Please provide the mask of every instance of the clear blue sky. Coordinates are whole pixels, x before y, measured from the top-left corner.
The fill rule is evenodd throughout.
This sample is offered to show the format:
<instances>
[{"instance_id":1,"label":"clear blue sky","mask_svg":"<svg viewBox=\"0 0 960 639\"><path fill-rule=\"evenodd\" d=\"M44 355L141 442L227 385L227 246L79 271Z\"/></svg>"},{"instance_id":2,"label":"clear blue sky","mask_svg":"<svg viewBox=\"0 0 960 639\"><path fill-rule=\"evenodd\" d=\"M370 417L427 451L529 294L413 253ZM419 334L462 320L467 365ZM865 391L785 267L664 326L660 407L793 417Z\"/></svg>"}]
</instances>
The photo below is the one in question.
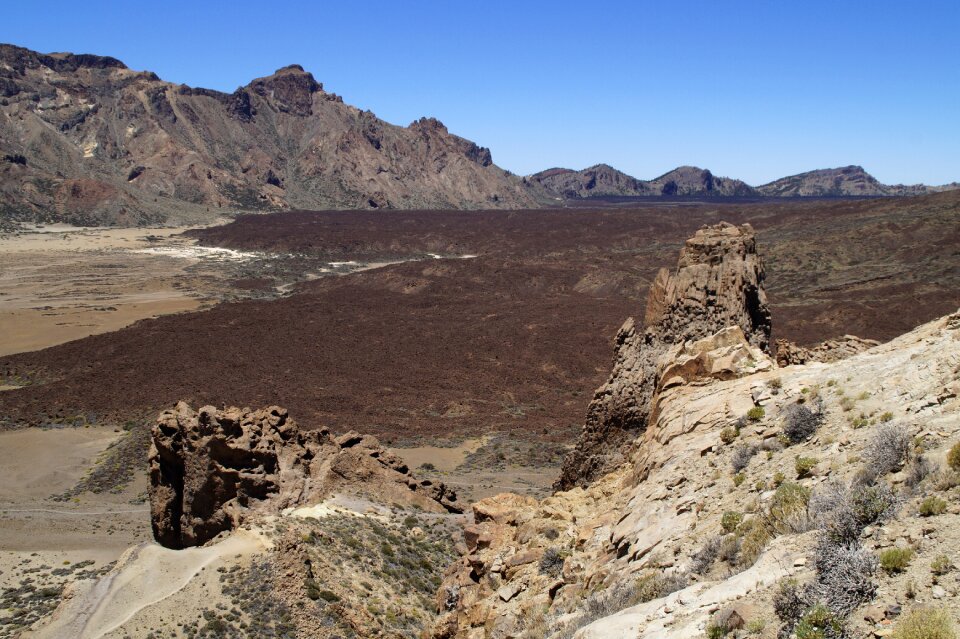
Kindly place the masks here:
<instances>
[{"instance_id":1,"label":"clear blue sky","mask_svg":"<svg viewBox=\"0 0 960 639\"><path fill-rule=\"evenodd\" d=\"M84 2L6 2L0 22L0 40L42 51L87 52L115 56L137 70L153 70L165 80L229 91L282 66L298 62L345 100L396 124L406 124L426 114L440 118L451 131L491 148L495 163L522 175L553 166L580 168L604 161L640 178L652 178L680 164L694 164L756 184L809 169L860 164L885 183L939 183L960 180L960 1L809 1L565 2L480 1L314 2Z\"/></svg>"}]
</instances>

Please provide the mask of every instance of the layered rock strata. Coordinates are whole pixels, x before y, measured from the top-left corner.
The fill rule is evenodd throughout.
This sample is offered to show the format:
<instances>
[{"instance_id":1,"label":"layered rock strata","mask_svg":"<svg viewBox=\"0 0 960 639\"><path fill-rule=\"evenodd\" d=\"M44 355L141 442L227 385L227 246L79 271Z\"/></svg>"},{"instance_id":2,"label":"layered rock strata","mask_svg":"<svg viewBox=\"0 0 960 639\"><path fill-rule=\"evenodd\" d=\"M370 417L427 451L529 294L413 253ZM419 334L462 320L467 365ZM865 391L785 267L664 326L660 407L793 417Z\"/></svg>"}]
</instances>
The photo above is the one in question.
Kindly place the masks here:
<instances>
[{"instance_id":1,"label":"layered rock strata","mask_svg":"<svg viewBox=\"0 0 960 639\"><path fill-rule=\"evenodd\" d=\"M181 401L174 409L162 412L153 428L149 462L151 520L155 539L164 546L178 548L201 545L225 531L231 530L258 513L275 513L289 507L315 502L338 491L377 497L377 501L416 506L430 512L461 512L454 493L441 484L426 480L418 481L400 458L381 447L376 438L351 432L335 438L327 429L303 430L282 408L272 407L253 411L249 409L204 407L197 411Z\"/></svg>"},{"instance_id":2,"label":"layered rock strata","mask_svg":"<svg viewBox=\"0 0 960 639\"><path fill-rule=\"evenodd\" d=\"M707 337L727 327L739 327L747 342L764 352L768 351L771 327L770 314L763 286L764 268L756 249L755 234L749 225L737 226L721 223L703 228L685 243L675 270L661 269L650 290L645 315L645 328L638 327L633 317L627 320L617 333L613 369L607 382L597 390L588 410L584 427L576 446L566 458L555 488L561 490L587 485L624 461L624 447L646 427L656 386L659 361L674 345Z\"/></svg>"}]
</instances>

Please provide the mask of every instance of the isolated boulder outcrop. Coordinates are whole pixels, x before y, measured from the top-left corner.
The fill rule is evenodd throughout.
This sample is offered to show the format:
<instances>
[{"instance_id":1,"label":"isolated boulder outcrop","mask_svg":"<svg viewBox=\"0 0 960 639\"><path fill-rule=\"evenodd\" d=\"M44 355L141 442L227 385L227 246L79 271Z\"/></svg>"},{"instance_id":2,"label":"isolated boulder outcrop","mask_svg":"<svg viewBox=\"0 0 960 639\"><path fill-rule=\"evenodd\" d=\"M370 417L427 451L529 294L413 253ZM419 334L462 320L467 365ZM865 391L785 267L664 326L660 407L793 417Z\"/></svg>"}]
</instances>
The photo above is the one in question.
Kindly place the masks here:
<instances>
[{"instance_id":1,"label":"isolated boulder outcrop","mask_svg":"<svg viewBox=\"0 0 960 639\"><path fill-rule=\"evenodd\" d=\"M348 492L392 503L410 504L432 512L460 512L455 494L440 483L415 479L400 458L381 447L375 437L350 432L335 439L327 430L302 430L284 409L276 406L259 410L205 407L196 412L182 401L173 409L162 412L153 428L149 460L151 519L155 539L171 549L202 545L220 533L234 528L254 515L276 513L283 509L318 501L336 492Z\"/></svg>"},{"instance_id":2,"label":"isolated boulder outcrop","mask_svg":"<svg viewBox=\"0 0 960 639\"><path fill-rule=\"evenodd\" d=\"M617 333L614 366L608 381L597 390L588 410L585 424L577 444L566 458L555 488L561 490L589 484L624 461L624 447L646 428L652 399L658 384L661 361L675 345L708 337L728 327L738 327L747 343L765 353L769 351L771 326L770 313L763 287L764 267L756 250L755 233L750 225L735 226L726 222L701 228L683 247L675 270L660 269L649 293L645 315L645 328L638 327L632 317L627 320Z\"/></svg>"}]
</instances>

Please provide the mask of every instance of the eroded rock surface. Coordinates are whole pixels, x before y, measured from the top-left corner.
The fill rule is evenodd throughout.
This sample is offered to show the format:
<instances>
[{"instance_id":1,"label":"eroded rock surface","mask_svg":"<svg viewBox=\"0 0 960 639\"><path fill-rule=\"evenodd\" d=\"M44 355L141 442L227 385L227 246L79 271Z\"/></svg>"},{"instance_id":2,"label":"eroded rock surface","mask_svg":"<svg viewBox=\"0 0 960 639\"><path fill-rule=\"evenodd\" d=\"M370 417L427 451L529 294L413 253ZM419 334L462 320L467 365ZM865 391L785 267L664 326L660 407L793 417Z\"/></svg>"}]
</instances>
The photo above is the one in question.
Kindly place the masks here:
<instances>
[{"instance_id":1,"label":"eroded rock surface","mask_svg":"<svg viewBox=\"0 0 960 639\"><path fill-rule=\"evenodd\" d=\"M762 261L757 253L754 230L748 225L738 226L721 223L703 228L685 243L675 270L661 269L649 293L645 317L646 328L639 328L633 318L628 319L617 334L614 366L609 379L596 393L589 407L584 427L577 444L565 460L556 488L561 490L589 484L624 461L624 448L646 425L658 378L657 373L661 358L675 345L705 338L727 327L739 327L747 342L765 353L768 349L771 329L770 314L763 286L764 272Z\"/></svg>"},{"instance_id":2,"label":"eroded rock surface","mask_svg":"<svg viewBox=\"0 0 960 639\"><path fill-rule=\"evenodd\" d=\"M842 337L827 340L812 347L803 347L788 340L778 339L775 345L777 364L782 367L790 365L803 364L810 362L832 362L847 358L879 345L880 342L851 335L846 335Z\"/></svg>"},{"instance_id":3,"label":"eroded rock surface","mask_svg":"<svg viewBox=\"0 0 960 639\"><path fill-rule=\"evenodd\" d=\"M151 518L155 538L163 545L174 549L203 544L221 533L236 527L255 514L276 513L285 508L317 501L332 493L344 491L376 497L379 502L415 505L430 512L460 512L455 494L440 483L414 479L403 460L382 448L376 438L351 432L335 438L326 430L302 430L283 408L271 407L259 410L205 407L197 411L181 401L174 409L162 412L153 428L149 463Z\"/></svg>"}]
</instances>

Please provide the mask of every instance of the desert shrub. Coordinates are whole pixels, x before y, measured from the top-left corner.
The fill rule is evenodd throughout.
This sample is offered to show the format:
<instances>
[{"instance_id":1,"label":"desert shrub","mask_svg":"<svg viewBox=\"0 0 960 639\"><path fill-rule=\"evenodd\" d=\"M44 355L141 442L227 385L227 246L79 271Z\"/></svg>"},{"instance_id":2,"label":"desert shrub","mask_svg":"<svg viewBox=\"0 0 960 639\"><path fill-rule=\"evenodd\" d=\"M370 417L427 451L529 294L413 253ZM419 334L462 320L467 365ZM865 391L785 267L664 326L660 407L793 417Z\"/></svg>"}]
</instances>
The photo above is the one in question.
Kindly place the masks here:
<instances>
[{"instance_id":1,"label":"desert shrub","mask_svg":"<svg viewBox=\"0 0 960 639\"><path fill-rule=\"evenodd\" d=\"M949 467L956 471L960 471L960 442L952 446L948 452L947 457L947 463Z\"/></svg>"},{"instance_id":2,"label":"desert shrub","mask_svg":"<svg viewBox=\"0 0 960 639\"><path fill-rule=\"evenodd\" d=\"M848 397L843 397L840 401L840 407L844 412L848 412L852 410L855 406L855 399Z\"/></svg>"},{"instance_id":3,"label":"desert shrub","mask_svg":"<svg viewBox=\"0 0 960 639\"><path fill-rule=\"evenodd\" d=\"M711 619L706 628L706 633L707 639L720 639L727 636L732 631L725 623Z\"/></svg>"},{"instance_id":4,"label":"desert shrub","mask_svg":"<svg viewBox=\"0 0 960 639\"><path fill-rule=\"evenodd\" d=\"M768 381L768 386L772 389L776 389L778 390L782 388L782 380L779 378L773 378Z\"/></svg>"},{"instance_id":5,"label":"desert shrub","mask_svg":"<svg viewBox=\"0 0 960 639\"><path fill-rule=\"evenodd\" d=\"M425 471L427 472L436 470L436 466L431 462L425 462L420 465L419 468L421 471Z\"/></svg>"},{"instance_id":6,"label":"desert shrub","mask_svg":"<svg viewBox=\"0 0 960 639\"><path fill-rule=\"evenodd\" d=\"M707 573L719 554L720 549L724 538L718 535L710 538L703 544L699 550L692 555L690 568L691 572L700 575Z\"/></svg>"},{"instance_id":7,"label":"desert shrub","mask_svg":"<svg viewBox=\"0 0 960 639\"><path fill-rule=\"evenodd\" d=\"M812 471L817 465L817 459L811 457L799 456L795 458L795 468L798 478L802 478L809 477Z\"/></svg>"},{"instance_id":8,"label":"desert shrub","mask_svg":"<svg viewBox=\"0 0 960 639\"><path fill-rule=\"evenodd\" d=\"M865 476L861 478L862 483L870 483L896 469L905 461L909 453L912 439L906 429L894 424L886 423L878 426L873 437L864 449Z\"/></svg>"},{"instance_id":9,"label":"desert shrub","mask_svg":"<svg viewBox=\"0 0 960 639\"><path fill-rule=\"evenodd\" d=\"M926 517L940 515L947 511L947 502L935 496L929 496L920 503L918 510L921 516Z\"/></svg>"},{"instance_id":10,"label":"desert shrub","mask_svg":"<svg viewBox=\"0 0 960 639\"><path fill-rule=\"evenodd\" d=\"M648 573L637 580L635 584L635 601L629 605L651 601L685 588L689 583L686 575L679 573Z\"/></svg>"},{"instance_id":11,"label":"desert shrub","mask_svg":"<svg viewBox=\"0 0 960 639\"><path fill-rule=\"evenodd\" d=\"M773 476L771 480L771 484L773 488L776 488L783 484L786 479L786 477L782 471L776 471Z\"/></svg>"},{"instance_id":12,"label":"desert shrub","mask_svg":"<svg viewBox=\"0 0 960 639\"><path fill-rule=\"evenodd\" d=\"M776 532L783 533L789 532L794 533L809 531L810 525L807 509L811 494L809 489L793 482L784 482L777 488L770 502L768 513L768 519L771 526Z\"/></svg>"},{"instance_id":13,"label":"desert shrub","mask_svg":"<svg viewBox=\"0 0 960 639\"><path fill-rule=\"evenodd\" d=\"M743 567L748 567L754 564L766 546L773 537L773 532L765 518L755 517L742 524L742 536L739 541L739 551L736 558L737 564Z\"/></svg>"},{"instance_id":14,"label":"desert shrub","mask_svg":"<svg viewBox=\"0 0 960 639\"><path fill-rule=\"evenodd\" d=\"M899 573L904 571L914 557L914 551L910 548L889 548L881 552L879 559L881 568L889 574Z\"/></svg>"},{"instance_id":15,"label":"desert shrub","mask_svg":"<svg viewBox=\"0 0 960 639\"><path fill-rule=\"evenodd\" d=\"M765 411L763 407L759 406L755 406L747 411L746 417L751 421L760 421L765 415Z\"/></svg>"},{"instance_id":16,"label":"desert shrub","mask_svg":"<svg viewBox=\"0 0 960 639\"><path fill-rule=\"evenodd\" d=\"M949 613L943 609L931 609L917 608L903 615L895 627L891 639L957 639L957 634L954 629Z\"/></svg>"},{"instance_id":17,"label":"desert shrub","mask_svg":"<svg viewBox=\"0 0 960 639\"><path fill-rule=\"evenodd\" d=\"M761 616L748 621L745 627L747 634L752 635L761 635L766 628L767 620Z\"/></svg>"},{"instance_id":18,"label":"desert shrub","mask_svg":"<svg viewBox=\"0 0 960 639\"><path fill-rule=\"evenodd\" d=\"M953 567L952 561L950 559L947 555L938 555L931 563L931 571L934 576L942 576L948 573Z\"/></svg>"},{"instance_id":19,"label":"desert shrub","mask_svg":"<svg viewBox=\"0 0 960 639\"><path fill-rule=\"evenodd\" d=\"M751 459L757 453L758 449L754 445L742 443L735 447L731 459L732 466L735 473L743 470L748 466Z\"/></svg>"},{"instance_id":20,"label":"desert shrub","mask_svg":"<svg viewBox=\"0 0 960 639\"><path fill-rule=\"evenodd\" d=\"M816 580L811 586L812 598L822 602L833 611L843 616L847 615L860 605L872 599L876 593L876 585L871 578L876 571L877 559L875 555L861 547L859 542L845 543L837 543L824 535L819 539L813 555Z\"/></svg>"},{"instance_id":21,"label":"desert shrub","mask_svg":"<svg viewBox=\"0 0 960 639\"><path fill-rule=\"evenodd\" d=\"M739 487L746 479L746 475L743 471L736 473L733 477L733 482L735 487Z\"/></svg>"},{"instance_id":22,"label":"desert shrub","mask_svg":"<svg viewBox=\"0 0 960 639\"><path fill-rule=\"evenodd\" d=\"M723 537L719 550L718 555L721 560L731 565L737 565L740 560L740 552L742 544L742 538L734 534L730 534Z\"/></svg>"},{"instance_id":23,"label":"desert shrub","mask_svg":"<svg viewBox=\"0 0 960 639\"><path fill-rule=\"evenodd\" d=\"M841 639L844 635L844 626L843 619L833 611L822 604L817 604L806 612L794 628L794 632L797 639Z\"/></svg>"},{"instance_id":24,"label":"desert shrub","mask_svg":"<svg viewBox=\"0 0 960 639\"><path fill-rule=\"evenodd\" d=\"M725 533L731 533L742 523L743 519L742 513L735 511L727 511L722 515L721 522L721 527Z\"/></svg>"},{"instance_id":25,"label":"desert shrub","mask_svg":"<svg viewBox=\"0 0 960 639\"><path fill-rule=\"evenodd\" d=\"M732 443L739 435L739 431L733 426L727 426L722 429L720 433L720 438L723 443L728 445Z\"/></svg>"},{"instance_id":26,"label":"desert shrub","mask_svg":"<svg viewBox=\"0 0 960 639\"><path fill-rule=\"evenodd\" d=\"M892 488L884 481L870 486L855 486L851 491L851 500L853 509L861 527L877 522L889 520L895 514L899 500Z\"/></svg>"},{"instance_id":27,"label":"desert shrub","mask_svg":"<svg viewBox=\"0 0 960 639\"><path fill-rule=\"evenodd\" d=\"M803 616L809 606L805 590L793 579L783 579L778 584L772 598L772 602L774 611L786 631L787 636Z\"/></svg>"},{"instance_id":28,"label":"desert shrub","mask_svg":"<svg viewBox=\"0 0 960 639\"><path fill-rule=\"evenodd\" d=\"M781 451L784 447L784 443L780 441L780 439L776 437L766 438L761 444L760 448L768 453L768 458L772 453Z\"/></svg>"},{"instance_id":29,"label":"desert shrub","mask_svg":"<svg viewBox=\"0 0 960 639\"><path fill-rule=\"evenodd\" d=\"M561 574L565 559L565 553L554 547L550 547L545 551L540 560L539 565L539 570L540 574L555 577Z\"/></svg>"},{"instance_id":30,"label":"desert shrub","mask_svg":"<svg viewBox=\"0 0 960 639\"><path fill-rule=\"evenodd\" d=\"M937 471L931 478L931 483L934 488L939 491L947 491L960 486L960 472L951 468Z\"/></svg>"},{"instance_id":31,"label":"desert shrub","mask_svg":"<svg viewBox=\"0 0 960 639\"><path fill-rule=\"evenodd\" d=\"M925 478L933 473L937 470L937 465L926 457L922 455L917 455L911 460L905 480L905 485L912 489L916 488Z\"/></svg>"},{"instance_id":32,"label":"desert shrub","mask_svg":"<svg viewBox=\"0 0 960 639\"><path fill-rule=\"evenodd\" d=\"M818 402L813 411L807 405L798 403L787 407L784 412L783 432L790 443L800 443L810 438L822 424L824 417L821 406Z\"/></svg>"},{"instance_id":33,"label":"desert shrub","mask_svg":"<svg viewBox=\"0 0 960 639\"><path fill-rule=\"evenodd\" d=\"M891 421L894 417L893 413L888 411L882 414L879 418L880 421L884 423L887 422Z\"/></svg>"}]
</instances>

